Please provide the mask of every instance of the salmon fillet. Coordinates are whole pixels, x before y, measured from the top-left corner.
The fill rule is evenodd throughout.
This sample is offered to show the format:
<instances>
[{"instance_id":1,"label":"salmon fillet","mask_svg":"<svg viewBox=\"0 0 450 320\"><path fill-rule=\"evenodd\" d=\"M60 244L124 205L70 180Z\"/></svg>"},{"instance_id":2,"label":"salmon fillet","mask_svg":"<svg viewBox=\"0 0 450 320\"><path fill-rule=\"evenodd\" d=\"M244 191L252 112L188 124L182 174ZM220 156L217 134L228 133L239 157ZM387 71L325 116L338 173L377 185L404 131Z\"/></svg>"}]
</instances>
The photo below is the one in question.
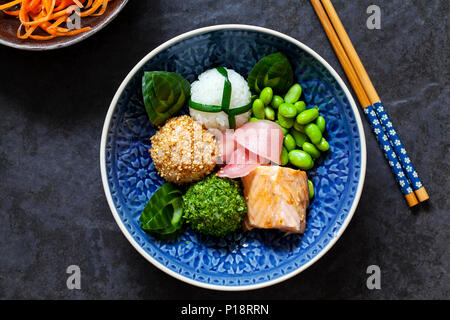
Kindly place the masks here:
<instances>
[{"instance_id":1,"label":"salmon fillet","mask_svg":"<svg viewBox=\"0 0 450 320\"><path fill-rule=\"evenodd\" d=\"M244 229L250 230L251 228L278 229L291 233L304 233L306 225L306 209L309 204L309 193L306 172L289 168L277 166L259 166L242 179L244 190L244 195L247 203L248 213L244 221Z\"/></svg>"}]
</instances>

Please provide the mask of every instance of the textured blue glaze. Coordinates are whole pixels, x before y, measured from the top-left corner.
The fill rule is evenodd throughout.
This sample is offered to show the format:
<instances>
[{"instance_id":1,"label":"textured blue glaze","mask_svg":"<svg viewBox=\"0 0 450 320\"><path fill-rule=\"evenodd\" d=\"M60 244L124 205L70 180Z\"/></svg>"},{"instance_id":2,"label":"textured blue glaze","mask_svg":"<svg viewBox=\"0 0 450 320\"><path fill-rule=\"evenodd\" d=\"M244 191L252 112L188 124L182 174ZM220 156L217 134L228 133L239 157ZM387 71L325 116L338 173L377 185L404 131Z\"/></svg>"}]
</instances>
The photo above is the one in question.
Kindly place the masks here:
<instances>
[{"instance_id":1,"label":"textured blue glaze","mask_svg":"<svg viewBox=\"0 0 450 320\"><path fill-rule=\"evenodd\" d=\"M309 262L321 252L340 231L354 201L361 172L361 144L355 116L343 90L325 67L308 53L287 41L268 34L252 31L230 30L220 30L197 35L181 41L167 48L152 58L132 77L120 97L111 120L106 143L106 172L113 201L119 216L127 230L136 241L146 252L163 266L183 276L206 284L232 286L259 284L276 279L292 272ZM297 81L301 84L308 106L317 105L327 122L326 137L330 145L330 151L325 153L308 175L315 185L315 198L308 210L306 231L304 235L285 235L275 230L253 230L249 232L233 234L224 239L217 239L200 235L187 228L186 232L176 240L164 241L155 239L141 230L138 218L146 203L153 193L163 182L155 170L148 151L150 147L149 138L156 132L149 122L142 102L141 78L145 70L165 70L179 73L192 82L198 74L212 67L223 66L233 69L246 77L254 64L264 56L277 51L285 53L292 63Z\"/></svg>"}]
</instances>

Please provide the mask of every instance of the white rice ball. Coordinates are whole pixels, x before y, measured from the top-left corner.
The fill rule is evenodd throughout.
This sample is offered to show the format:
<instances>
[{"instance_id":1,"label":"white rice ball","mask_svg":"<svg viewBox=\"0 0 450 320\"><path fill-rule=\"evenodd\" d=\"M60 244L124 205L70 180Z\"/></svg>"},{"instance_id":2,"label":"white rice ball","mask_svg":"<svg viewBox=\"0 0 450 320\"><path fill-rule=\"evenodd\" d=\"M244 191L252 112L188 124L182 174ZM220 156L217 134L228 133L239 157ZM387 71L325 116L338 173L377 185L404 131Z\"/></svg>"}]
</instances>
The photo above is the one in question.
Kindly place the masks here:
<instances>
[{"instance_id":1,"label":"white rice ball","mask_svg":"<svg viewBox=\"0 0 450 320\"><path fill-rule=\"evenodd\" d=\"M221 105L225 78L214 68L206 71L199 75L198 79L191 84L191 100L197 103L211 105ZM251 102L251 93L246 80L239 74L233 70L226 68L228 74L228 78L231 83L232 88L231 93L230 109L241 107ZM211 129L215 128L223 131L229 128L228 115L224 112L213 113L205 112L189 108L190 116L203 124L206 128ZM235 116L236 122L236 128L241 126L250 120L251 111Z\"/></svg>"}]
</instances>

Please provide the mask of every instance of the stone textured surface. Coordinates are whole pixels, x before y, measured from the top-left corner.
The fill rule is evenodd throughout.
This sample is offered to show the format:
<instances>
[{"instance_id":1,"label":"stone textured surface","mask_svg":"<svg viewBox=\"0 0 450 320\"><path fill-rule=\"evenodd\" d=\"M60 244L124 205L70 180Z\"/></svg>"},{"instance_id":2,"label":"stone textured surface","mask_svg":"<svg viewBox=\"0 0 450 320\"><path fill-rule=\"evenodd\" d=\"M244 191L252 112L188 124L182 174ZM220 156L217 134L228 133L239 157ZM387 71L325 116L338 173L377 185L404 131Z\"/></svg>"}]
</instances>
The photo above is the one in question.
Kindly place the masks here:
<instances>
[{"instance_id":1,"label":"stone textured surface","mask_svg":"<svg viewBox=\"0 0 450 320\"><path fill-rule=\"evenodd\" d=\"M378 1L382 13L381 30L366 29L367 9L372 1L333 1L338 12L431 197L431 201L413 209L408 209L392 174L368 125L364 122L368 151L366 182L360 204L351 223L342 237L324 257L300 275L272 287L246 292L217 292L190 286L167 275L150 264L133 249L117 227L107 205L100 178L99 149L103 121L112 96L129 70L147 53L161 43L183 32L208 25L227 23L239 23L263 26L283 32L305 43L321 55L344 77L342 70L315 14L308 1L156 1L133 0L108 27L84 42L69 48L43 53L23 52L4 47L0 47L0 61L4 61L0 77L0 298L63 299L162 299L176 298L213 299L223 298L328 299L397 299L450 298L449 261L449 206L448 202L449 148L449 86L448 1ZM72 264L80 265L82 273L82 290L67 290L65 269ZM366 268L373 263L381 267L381 290L368 290Z\"/></svg>"}]
</instances>

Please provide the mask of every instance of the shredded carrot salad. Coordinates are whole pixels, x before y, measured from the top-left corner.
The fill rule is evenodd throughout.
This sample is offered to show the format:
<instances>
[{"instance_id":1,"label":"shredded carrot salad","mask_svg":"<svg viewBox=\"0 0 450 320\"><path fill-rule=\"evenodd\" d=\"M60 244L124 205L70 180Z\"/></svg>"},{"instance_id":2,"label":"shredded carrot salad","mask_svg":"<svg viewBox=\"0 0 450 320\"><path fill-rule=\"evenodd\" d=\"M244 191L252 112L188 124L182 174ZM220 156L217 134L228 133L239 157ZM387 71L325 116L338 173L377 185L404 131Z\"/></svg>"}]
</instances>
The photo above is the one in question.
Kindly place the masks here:
<instances>
[{"instance_id":1,"label":"shredded carrot salad","mask_svg":"<svg viewBox=\"0 0 450 320\"><path fill-rule=\"evenodd\" d=\"M83 33L92 29L89 27L82 27L76 24L76 20L89 16L99 16L104 14L107 8L108 4L111 0L15 0L4 4L0 4L0 10L9 15L18 17L20 21L20 25L17 31L17 37L21 39L49 40L61 36L70 36ZM44 35L40 34L36 34L40 30L44 31ZM65 28L63 23L66 23Z\"/></svg>"}]
</instances>

